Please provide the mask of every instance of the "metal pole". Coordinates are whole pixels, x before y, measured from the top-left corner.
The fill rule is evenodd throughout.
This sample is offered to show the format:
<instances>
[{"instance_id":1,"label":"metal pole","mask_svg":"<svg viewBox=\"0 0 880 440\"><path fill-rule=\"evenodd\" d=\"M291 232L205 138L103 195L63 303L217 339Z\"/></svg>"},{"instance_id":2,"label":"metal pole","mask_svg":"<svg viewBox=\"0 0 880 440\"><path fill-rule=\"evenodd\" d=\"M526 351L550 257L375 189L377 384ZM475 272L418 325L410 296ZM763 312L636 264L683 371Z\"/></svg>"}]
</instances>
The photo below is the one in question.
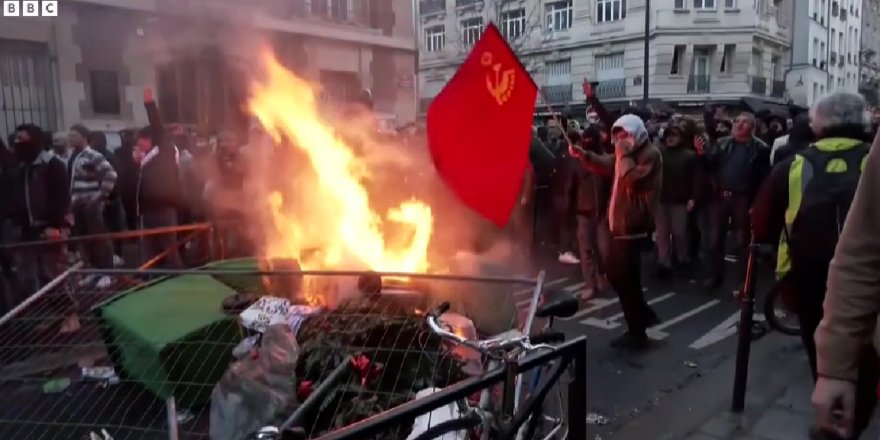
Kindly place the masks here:
<instances>
[{"instance_id":1,"label":"metal pole","mask_svg":"<svg viewBox=\"0 0 880 440\"><path fill-rule=\"evenodd\" d=\"M413 15L414 47L414 72L413 87L415 111L415 118L413 122L417 121L420 110L420 100L419 91L420 93L419 80L420 46L421 40L421 36L419 28L419 14L420 16L419 0L413 0L412 3Z\"/></svg>"},{"instance_id":2,"label":"metal pole","mask_svg":"<svg viewBox=\"0 0 880 440\"><path fill-rule=\"evenodd\" d=\"M650 35L650 16L652 12L650 0L645 0L645 9L644 38L643 83L643 105L647 108L649 96L649 67L650 47L650 43L649 39Z\"/></svg>"},{"instance_id":3,"label":"metal pole","mask_svg":"<svg viewBox=\"0 0 880 440\"><path fill-rule=\"evenodd\" d=\"M178 440L179 438L177 418L177 413L175 400L173 396L171 396L166 399L166 411L168 427L168 440Z\"/></svg>"},{"instance_id":4,"label":"metal pole","mask_svg":"<svg viewBox=\"0 0 880 440\"><path fill-rule=\"evenodd\" d=\"M572 379L569 383L568 388L568 397L569 432L568 438L577 439L587 439L586 427L587 401L586 367L587 353L587 343L585 339L581 339L574 348L571 354L574 366L573 370Z\"/></svg>"},{"instance_id":5,"label":"metal pole","mask_svg":"<svg viewBox=\"0 0 880 440\"><path fill-rule=\"evenodd\" d=\"M754 232L752 232L748 252L746 274L742 290L740 294L741 310L738 332L737 354L735 368L734 386L731 409L732 412L739 413L744 410L747 384L750 352L752 338L753 316L755 305L755 295L756 285L755 266L757 258L758 246L756 242Z\"/></svg>"}]
</instances>

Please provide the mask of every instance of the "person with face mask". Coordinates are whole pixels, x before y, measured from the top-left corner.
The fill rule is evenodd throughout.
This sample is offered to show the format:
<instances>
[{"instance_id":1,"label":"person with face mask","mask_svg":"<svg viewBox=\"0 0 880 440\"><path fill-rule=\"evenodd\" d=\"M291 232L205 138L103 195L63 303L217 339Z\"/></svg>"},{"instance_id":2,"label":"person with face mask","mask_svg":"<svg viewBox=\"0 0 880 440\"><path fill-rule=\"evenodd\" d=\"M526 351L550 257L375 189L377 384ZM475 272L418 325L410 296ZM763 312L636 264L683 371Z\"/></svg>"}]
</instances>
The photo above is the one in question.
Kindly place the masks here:
<instances>
[{"instance_id":1,"label":"person with face mask","mask_svg":"<svg viewBox=\"0 0 880 440\"><path fill-rule=\"evenodd\" d=\"M732 135L720 139L709 149L702 138L695 139L695 150L704 168L714 179L717 193L710 207L710 274L703 285L711 290L722 285L725 269L725 251L728 233L732 225L735 236L737 262L743 262L742 258L749 236L749 208L762 182L769 171L769 161L770 147L755 136L756 120L754 115L743 111L734 121Z\"/></svg>"},{"instance_id":2,"label":"person with face mask","mask_svg":"<svg viewBox=\"0 0 880 440\"><path fill-rule=\"evenodd\" d=\"M672 275L672 261L673 251L681 271L686 270L689 264L688 221L688 213L695 208L696 176L697 157L695 153L685 145L682 129L677 126L670 126L664 132L661 151L663 162L662 192L660 196L660 203L656 218L656 231L657 237L656 246L659 265L657 275L659 279L669 279Z\"/></svg>"},{"instance_id":3,"label":"person with face mask","mask_svg":"<svg viewBox=\"0 0 880 440\"><path fill-rule=\"evenodd\" d=\"M136 211L142 228L147 229L178 226L178 210L182 201L180 172L179 167L179 152L165 128L151 88L144 89L144 103L151 126L139 130L133 153L133 158L138 168L138 174L136 200ZM143 245L144 259L147 260L169 250L160 263L167 268L179 268L183 266L176 244L176 236L171 234L145 236Z\"/></svg>"},{"instance_id":4,"label":"person with face mask","mask_svg":"<svg viewBox=\"0 0 880 440\"><path fill-rule=\"evenodd\" d=\"M65 165L53 152L43 150L43 131L33 124L24 124L16 127L13 150L17 165L10 193L4 193L4 197L11 197L13 204L12 220L14 225L20 229L22 241L57 240L66 236L71 224L69 182ZM24 295L29 295L35 292L43 285L58 276L63 269L64 257L64 249L62 245L25 248L18 256L18 278Z\"/></svg>"},{"instance_id":5,"label":"person with face mask","mask_svg":"<svg viewBox=\"0 0 880 440\"><path fill-rule=\"evenodd\" d=\"M657 209L662 183L663 162L659 149L650 141L648 132L641 118L632 114L625 114L612 125L611 135L615 150L613 154L598 154L570 146L570 153L579 159L585 170L612 177L611 196L607 212L609 226L612 237L605 267L607 279L618 296L628 327L627 332L611 341L611 347L626 349L645 349L648 344L647 329L659 322L659 318L646 302L642 289L641 270L641 252L654 226L654 216Z\"/></svg>"}]
</instances>

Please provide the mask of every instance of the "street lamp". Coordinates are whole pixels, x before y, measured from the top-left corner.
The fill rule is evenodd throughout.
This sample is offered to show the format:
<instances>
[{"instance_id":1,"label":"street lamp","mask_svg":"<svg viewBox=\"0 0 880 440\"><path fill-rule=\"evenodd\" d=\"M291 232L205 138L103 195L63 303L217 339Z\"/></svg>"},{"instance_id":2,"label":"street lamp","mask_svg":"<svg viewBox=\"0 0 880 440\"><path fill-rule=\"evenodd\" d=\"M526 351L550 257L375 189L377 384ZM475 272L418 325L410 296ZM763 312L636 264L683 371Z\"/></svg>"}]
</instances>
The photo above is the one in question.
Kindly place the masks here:
<instances>
[{"instance_id":1,"label":"street lamp","mask_svg":"<svg viewBox=\"0 0 880 440\"><path fill-rule=\"evenodd\" d=\"M650 24L651 4L651 0L645 0L645 12L644 35L643 86L643 104L646 109L648 105L649 95L649 67L650 45L649 39L650 35Z\"/></svg>"}]
</instances>

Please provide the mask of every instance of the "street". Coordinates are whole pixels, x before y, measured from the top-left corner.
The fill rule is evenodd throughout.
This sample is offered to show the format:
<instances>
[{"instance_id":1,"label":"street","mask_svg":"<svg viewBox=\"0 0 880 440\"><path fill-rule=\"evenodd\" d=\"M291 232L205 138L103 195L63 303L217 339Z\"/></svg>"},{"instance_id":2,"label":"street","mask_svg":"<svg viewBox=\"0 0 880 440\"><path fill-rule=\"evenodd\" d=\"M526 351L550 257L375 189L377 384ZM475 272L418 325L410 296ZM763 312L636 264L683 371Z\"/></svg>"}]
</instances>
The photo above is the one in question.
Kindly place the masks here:
<instances>
[{"instance_id":1,"label":"street","mask_svg":"<svg viewBox=\"0 0 880 440\"><path fill-rule=\"evenodd\" d=\"M588 340L587 399L590 422L588 428L589 438L607 438L637 415L649 410L669 393L688 386L693 380L735 357L739 305L732 293L741 287L740 277L733 276L734 267L742 267L729 262L725 286L710 292L704 289L698 279L660 283L653 278L653 264L646 261L643 272L647 300L661 318L661 323L648 330L653 345L641 353L616 350L608 345L610 339L624 332L626 325L616 296L611 292L586 302L574 317L557 321L555 326L570 336L586 335ZM549 272L547 288L579 293L584 287L576 271L557 263ZM518 306L525 309L530 292L517 292ZM769 286L768 281L759 277L759 291ZM733 376L729 384L732 391Z\"/></svg>"}]
</instances>

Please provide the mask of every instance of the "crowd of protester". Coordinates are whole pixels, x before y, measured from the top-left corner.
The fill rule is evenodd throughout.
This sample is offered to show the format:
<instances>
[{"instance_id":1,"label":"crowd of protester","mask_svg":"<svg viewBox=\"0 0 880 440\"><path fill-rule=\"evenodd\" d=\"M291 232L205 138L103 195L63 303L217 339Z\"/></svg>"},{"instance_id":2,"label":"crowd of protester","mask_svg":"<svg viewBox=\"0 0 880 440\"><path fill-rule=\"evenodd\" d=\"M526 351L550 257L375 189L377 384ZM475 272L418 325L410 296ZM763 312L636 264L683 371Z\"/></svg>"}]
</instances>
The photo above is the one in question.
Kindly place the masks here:
<instances>
[{"instance_id":1,"label":"crowd of protester","mask_svg":"<svg viewBox=\"0 0 880 440\"><path fill-rule=\"evenodd\" d=\"M812 401L818 413L814 439L857 438L867 428L878 398L878 356L871 346L871 332L876 340L879 295L875 285L880 280L876 236L858 237L877 228L875 204L867 194L877 190L862 175L874 174L871 141L880 142L877 113L870 110L860 95L839 92L820 99L807 111L781 116L743 111L731 116L723 107L706 108L702 115L665 114L642 109L625 109L619 117L610 115L596 97L589 82L583 85L589 108L583 122L559 117L536 129L530 156L540 183L548 187L544 211L550 215L538 238L556 250L560 263L580 266L585 285L584 300L610 288L619 298L628 330L610 343L615 348L642 349L650 345L646 330L662 320L646 302L642 287L642 255L647 250L656 254L654 275L660 283L701 278L707 292L723 285L725 275L738 277L732 285L738 288L745 272L747 244L754 243L768 251L775 272L776 285L787 307L798 315L802 339L816 386ZM851 208L860 219L847 220Z\"/></svg>"}]
</instances>

